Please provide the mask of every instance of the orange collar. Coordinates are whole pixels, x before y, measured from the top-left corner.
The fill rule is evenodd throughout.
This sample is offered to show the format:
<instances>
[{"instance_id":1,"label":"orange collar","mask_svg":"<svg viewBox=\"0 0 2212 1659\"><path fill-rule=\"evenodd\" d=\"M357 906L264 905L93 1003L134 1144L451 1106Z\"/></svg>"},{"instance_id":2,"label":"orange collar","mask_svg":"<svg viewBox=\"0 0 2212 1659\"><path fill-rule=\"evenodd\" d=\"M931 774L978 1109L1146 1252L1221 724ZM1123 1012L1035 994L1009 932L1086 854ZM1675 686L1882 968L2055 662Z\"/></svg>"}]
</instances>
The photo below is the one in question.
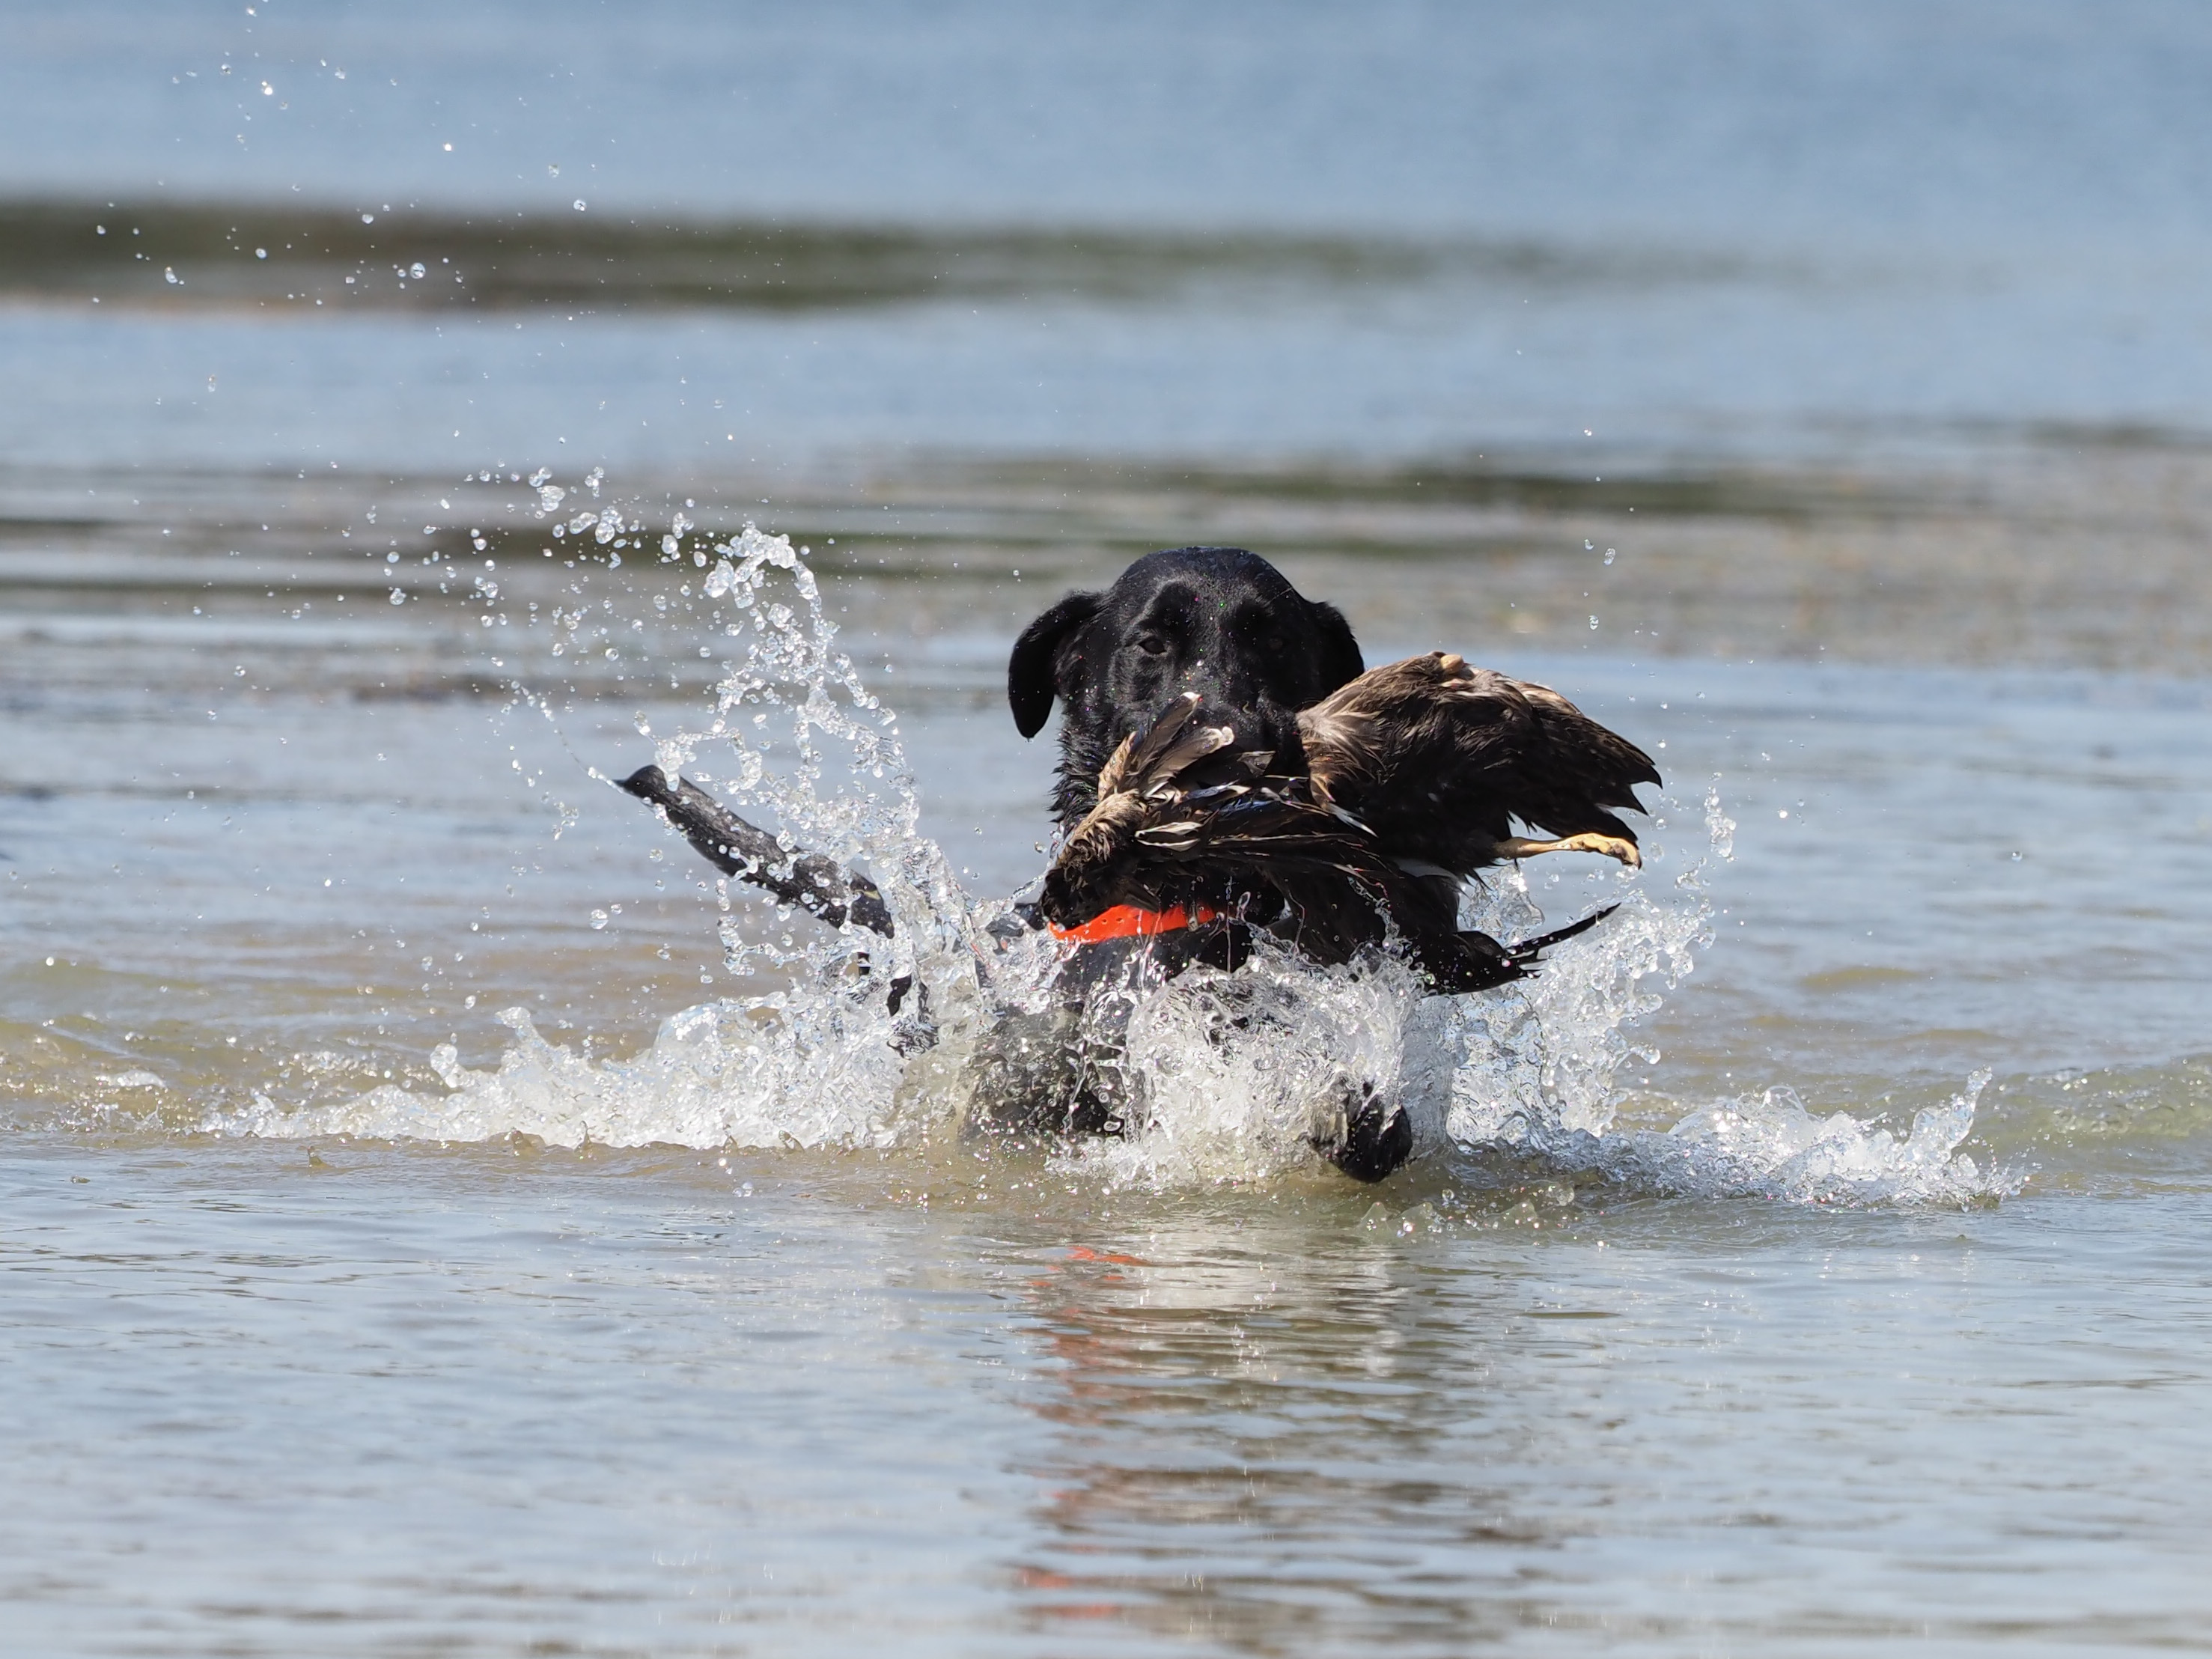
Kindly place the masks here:
<instances>
[{"instance_id":1,"label":"orange collar","mask_svg":"<svg viewBox=\"0 0 2212 1659\"><path fill-rule=\"evenodd\" d=\"M1050 927L1054 937L1066 944L1085 945L1133 937L1150 937L1217 921L1220 914L1201 904L1187 910L1182 905L1162 912L1129 905L1112 907L1084 923L1073 927Z\"/></svg>"}]
</instances>

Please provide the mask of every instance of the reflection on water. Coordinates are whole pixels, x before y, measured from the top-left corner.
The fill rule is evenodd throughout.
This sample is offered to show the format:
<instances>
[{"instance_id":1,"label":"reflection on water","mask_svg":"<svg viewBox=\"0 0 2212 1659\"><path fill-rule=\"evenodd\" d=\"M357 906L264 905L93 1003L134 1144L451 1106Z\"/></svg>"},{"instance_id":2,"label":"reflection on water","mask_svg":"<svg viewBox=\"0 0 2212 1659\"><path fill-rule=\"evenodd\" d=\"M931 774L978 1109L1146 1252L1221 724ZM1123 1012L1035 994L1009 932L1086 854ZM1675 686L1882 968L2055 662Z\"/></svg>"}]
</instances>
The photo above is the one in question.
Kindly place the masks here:
<instances>
[{"instance_id":1,"label":"reflection on water","mask_svg":"<svg viewBox=\"0 0 2212 1659\"><path fill-rule=\"evenodd\" d=\"M2133 1200L2120 1226L2084 1225L2074 1198L1935 1215L1595 1199L1455 1206L1440 1227L1367 1219L1368 1193L1292 1183L1266 1195L1081 1198L1036 1168L996 1167L987 1195L943 1171L925 1201L872 1155L859 1159L242 1145L17 1134L9 1139L5 1384L21 1426L0 1537L10 1632L29 1651L495 1652L561 1642L588 1650L840 1652L863 1640L933 1653L1539 1650L1829 1651L1838 1640L1956 1650L2028 1638L2078 1650L2194 1640L2203 1526L2199 1196Z\"/></svg>"},{"instance_id":2,"label":"reflection on water","mask_svg":"<svg viewBox=\"0 0 2212 1659\"><path fill-rule=\"evenodd\" d=\"M2133 1459L2124 1498L2073 1457L2105 1433L2171 1432L2181 1402L2160 1387L2175 1355L2132 1342L2077 1304L2081 1263L2062 1267L2014 1223L1978 1217L1905 1231L1705 1218L1668 1207L1563 1218L1563 1230L1473 1245L1295 1234L1270 1214L1229 1233L1162 1218L1031 1275L1028 1297L1054 1384L1038 1409L1060 1431L1041 1476L1037 1544L1016 1568L1033 1627L1061 1637L1097 1618L1237 1651L1331 1649L1456 1652L1472 1644L1575 1652L1597 1638L1634 1650L1910 1637L1969 1644L2011 1631L2090 1644L2155 1640L2195 1603L2108 1527L2143 1526L2174 1487ZM2034 1462L2045 1480L2033 1510L2001 1519L1984 1512L2017 1458ZM2002 1329L1978 1323L1968 1366L1957 1324L1976 1304L2008 1309ZM1991 1573L2039 1585L2002 1610L1979 1599ZM2125 1583L2085 1597L2059 1587L2109 1570Z\"/></svg>"}]
</instances>

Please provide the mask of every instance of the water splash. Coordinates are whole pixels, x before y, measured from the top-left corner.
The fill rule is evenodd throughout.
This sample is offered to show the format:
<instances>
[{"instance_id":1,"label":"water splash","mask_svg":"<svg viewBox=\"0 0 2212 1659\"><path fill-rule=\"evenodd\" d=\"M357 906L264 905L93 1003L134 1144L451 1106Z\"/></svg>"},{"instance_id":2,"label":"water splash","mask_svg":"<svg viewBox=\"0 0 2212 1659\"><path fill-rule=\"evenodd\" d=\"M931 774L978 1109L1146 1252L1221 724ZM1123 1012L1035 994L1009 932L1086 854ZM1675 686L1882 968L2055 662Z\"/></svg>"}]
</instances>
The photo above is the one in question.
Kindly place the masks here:
<instances>
[{"instance_id":1,"label":"water splash","mask_svg":"<svg viewBox=\"0 0 2212 1659\"><path fill-rule=\"evenodd\" d=\"M264 1099L210 1126L273 1137L333 1134L467 1141L520 1133L554 1145L914 1149L958 1139L974 1087L973 1056L1001 1021L1050 1015L1056 947L1041 934L1002 942L990 930L1009 907L966 893L941 848L926 837L896 720L838 647L814 574L789 540L749 526L726 542L696 537L682 518L658 538L611 506L569 516L565 529L704 568L717 630L745 647L702 725L657 738L658 764L695 778L780 840L868 870L897 925L892 942L851 927L837 932L719 886L726 966L779 987L674 1012L644 1051L627 1059L594 1058L546 1040L523 1008L501 1013L514 1036L495 1067L465 1069L448 1046L432 1056L445 1097L386 1084L354 1099L285 1109ZM1901 1136L1843 1113L1816 1120L1785 1090L1696 1107L1668 1132L1615 1130L1622 1066L1658 1060L1636 1032L1711 942L1708 864L1733 858L1732 830L1716 787L1694 807L1664 800L1655 821L1698 823L1705 845L1666 890L1622 874L1616 914L1594 932L1556 947L1535 979L1474 997L1423 998L1411 969L1389 958L1325 969L1267 945L1234 974L1193 970L1166 985L1127 993L1112 1058L1127 1102L1122 1136L1070 1141L1049 1155L1067 1173L1118 1188L1261 1182L1321 1166L1316 1150L1364 1092L1407 1105L1420 1155L1499 1158L1636 1190L1815 1201L1956 1203L1994 1199L2018 1184L1961 1153L1983 1079ZM1504 939L1528 937L1546 925L1517 867L1470 887L1463 922ZM894 1014L883 989L896 976L921 988ZM532 474L547 517L566 506L559 488Z\"/></svg>"}]
</instances>

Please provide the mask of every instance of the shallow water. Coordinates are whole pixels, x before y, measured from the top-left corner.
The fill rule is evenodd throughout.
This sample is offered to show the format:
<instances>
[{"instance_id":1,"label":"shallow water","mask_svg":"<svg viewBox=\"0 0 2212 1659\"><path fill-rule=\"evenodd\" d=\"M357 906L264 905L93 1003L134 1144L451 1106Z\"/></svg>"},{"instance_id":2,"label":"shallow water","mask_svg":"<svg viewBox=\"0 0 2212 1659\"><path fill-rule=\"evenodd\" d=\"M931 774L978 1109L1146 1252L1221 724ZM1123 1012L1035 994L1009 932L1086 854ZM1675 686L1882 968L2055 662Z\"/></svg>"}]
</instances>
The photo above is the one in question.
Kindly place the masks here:
<instances>
[{"instance_id":1,"label":"shallow water","mask_svg":"<svg viewBox=\"0 0 2212 1659\"><path fill-rule=\"evenodd\" d=\"M2201 685L2104 675L1504 653L1653 746L1671 781L1643 877L1531 865L1530 896L1556 919L1627 889L1691 972L1608 1048L1613 1000L1663 990L1620 930L1564 950L1536 993L1478 999L1493 1030L1571 1059L1569 1083L1472 1042L1432 1151L1378 1189L1355 1188L1267 1129L1292 1042L1214 1062L1170 1019L1150 1062L1185 1080L1129 1155L993 1154L945 1134L941 1113L868 1107L866 1073L759 1093L702 1073L666 1016L785 982L771 965L733 980L690 853L604 782L707 718L734 645L654 603L703 568L659 555L658 526L617 569L595 542L493 573L497 600L410 555L403 605L269 541L238 551L250 574L94 615L49 585L8 660L8 897L6 1398L18 1431L8 1620L28 1651L838 1650L873 1638L929 1652L1510 1649L1800 1652L2187 1644L2200 1624L2196 1237L2212 1186L2195 855L2212 832ZM924 632L902 580L845 575L825 590L869 681L890 696L924 816L978 896L1034 876L1048 755L1015 738L999 703L1004 629ZM1395 1021L1395 994L1291 977L1301 1023ZM612 607L579 629L529 621L584 574ZM1019 587L994 574L951 614L1016 614ZM744 938L773 944L768 911L737 899ZM604 625L627 654L564 654ZM1375 659L1418 642L1368 630Z\"/></svg>"},{"instance_id":2,"label":"shallow water","mask_svg":"<svg viewBox=\"0 0 2212 1659\"><path fill-rule=\"evenodd\" d=\"M923 1652L1223 1650L1857 1651L1877 1638L1911 1652L2193 1645L2201 1629L2202 1455L2202 1194L2168 1192L2101 1206L2045 1196L1965 1214L1656 1201L1504 1217L1409 1237L1360 1222L1367 1195L1310 1189L1103 1203L1054 1182L974 1202L902 1200L878 1163L680 1155L40 1140L11 1146L9 1390L17 1425L6 1591L21 1651L517 1652L538 1641L588 1652L845 1651L867 1639Z\"/></svg>"},{"instance_id":3,"label":"shallow water","mask_svg":"<svg viewBox=\"0 0 2212 1659\"><path fill-rule=\"evenodd\" d=\"M0 102L0 1647L29 1654L1297 1652L1961 1653L2200 1649L2212 1036L2203 1013L2212 792L2204 15L2189 6L1489 8L1103 9L684 7L289 8L224 14L113 3L18 20ZM1512 936L1623 900L1533 987L1417 1007L1388 968L1182 984L1136 1020L1142 1132L1116 1145L1009 1152L958 1136L956 1059L984 1006L1031 994L1034 962L968 954L973 921L1040 871L1050 751L1012 733L1000 677L1014 631L1060 592L1191 539L1250 544L1352 616L1371 662L1442 644L1556 685L1654 751L1667 775L1640 877L1562 859L1498 884L1480 911ZM714 888L689 850L608 783L677 743L696 769L889 874L947 1040L907 1067L814 927ZM1324 1170L1305 1146L1314 1099L1350 1071L1394 1080L1420 1122L1424 1156L1372 1189ZM740 684L735 728L787 739L761 766L701 732L755 641L777 641L850 728L800 788L784 707ZM706 589L748 519L803 549L836 633L820 651L793 572L763 571L797 633Z\"/></svg>"}]
</instances>

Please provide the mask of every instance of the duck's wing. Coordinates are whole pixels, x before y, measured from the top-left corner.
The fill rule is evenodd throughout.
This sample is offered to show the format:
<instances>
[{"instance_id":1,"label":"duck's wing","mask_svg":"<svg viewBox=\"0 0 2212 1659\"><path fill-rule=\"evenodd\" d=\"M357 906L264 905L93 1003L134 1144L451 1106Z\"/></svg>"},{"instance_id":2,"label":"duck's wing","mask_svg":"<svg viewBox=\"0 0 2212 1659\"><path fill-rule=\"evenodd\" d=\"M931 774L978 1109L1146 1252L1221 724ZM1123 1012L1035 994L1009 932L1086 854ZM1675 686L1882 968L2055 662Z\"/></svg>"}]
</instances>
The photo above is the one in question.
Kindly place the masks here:
<instances>
[{"instance_id":1,"label":"duck's wing","mask_svg":"<svg viewBox=\"0 0 2212 1659\"><path fill-rule=\"evenodd\" d=\"M1162 908L1193 895L1269 887L1297 902L1299 889L1342 884L1315 878L1350 876L1360 885L1381 893L1387 865L1364 828L1307 797L1304 780L1267 779L1150 795L1126 793L1103 803L1064 846L1047 876L1042 904L1049 918L1066 926L1117 903Z\"/></svg>"},{"instance_id":2,"label":"duck's wing","mask_svg":"<svg viewBox=\"0 0 2212 1659\"><path fill-rule=\"evenodd\" d=\"M1662 780L1650 757L1632 743L1595 720L1553 689L1534 682L1515 681L1542 735L1541 754L1522 767L1520 804L1513 810L1523 821L1559 836L1599 832L1635 842L1634 831L1607 809L1644 810L1634 792L1638 784L1660 785Z\"/></svg>"},{"instance_id":3,"label":"duck's wing","mask_svg":"<svg viewBox=\"0 0 2212 1659\"><path fill-rule=\"evenodd\" d=\"M1298 780L1264 778L1252 783L1224 785L1176 797L1134 832L1134 840L1151 853L1178 861L1231 860L1252 860L1293 857L1323 862L1372 859L1372 836L1355 820L1313 801Z\"/></svg>"},{"instance_id":4,"label":"duck's wing","mask_svg":"<svg viewBox=\"0 0 2212 1659\"><path fill-rule=\"evenodd\" d=\"M1639 810L1633 787L1659 780L1650 757L1547 687L1472 666L1455 655L1437 652L1371 670L1297 717L1317 794L1364 821L1389 856L1464 873L1511 854L1513 819L1558 836L1601 835L1634 846L1634 833L1611 809Z\"/></svg>"},{"instance_id":5,"label":"duck's wing","mask_svg":"<svg viewBox=\"0 0 2212 1659\"><path fill-rule=\"evenodd\" d=\"M1291 941L1315 961L1338 963L1388 939L1395 926L1406 930L1412 918L1403 899L1419 884L1386 858L1364 825L1312 799L1306 779L1270 777L1252 785L1200 792L1181 803L1183 811L1140 830L1135 836L1147 873L1175 890L1273 895L1269 930ZM1456 901L1445 906L1447 930Z\"/></svg>"}]
</instances>

